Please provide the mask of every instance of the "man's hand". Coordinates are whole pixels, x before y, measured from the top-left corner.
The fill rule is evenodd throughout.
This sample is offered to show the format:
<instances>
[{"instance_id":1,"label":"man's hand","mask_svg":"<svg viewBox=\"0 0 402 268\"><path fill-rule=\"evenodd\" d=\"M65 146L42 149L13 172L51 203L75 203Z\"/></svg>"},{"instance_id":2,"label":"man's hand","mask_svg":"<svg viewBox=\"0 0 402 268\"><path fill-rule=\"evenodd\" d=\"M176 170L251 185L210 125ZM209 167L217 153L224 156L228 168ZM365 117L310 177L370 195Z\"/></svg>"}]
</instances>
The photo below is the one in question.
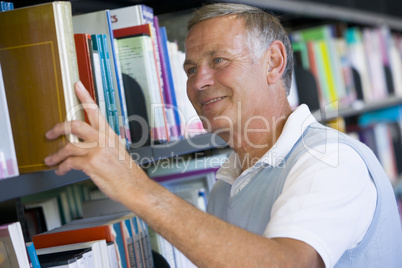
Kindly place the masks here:
<instances>
[{"instance_id":1,"label":"man's hand","mask_svg":"<svg viewBox=\"0 0 402 268\"><path fill-rule=\"evenodd\" d=\"M52 166L57 166L56 170L56 174L63 175L72 169L81 170L91 178L103 192L113 199L118 200L119 192L129 188L124 186L133 182L134 175L132 168L138 172L143 173L141 169L132 161L125 148L120 142L119 138L109 126L106 119L102 116L99 109L80 81L75 84L75 91L85 110L89 120L89 124L82 121L63 122L56 125L46 133L46 137L51 140L56 139L63 135L74 134L81 142L71 142L57 152L45 158L45 164Z\"/></svg>"}]
</instances>

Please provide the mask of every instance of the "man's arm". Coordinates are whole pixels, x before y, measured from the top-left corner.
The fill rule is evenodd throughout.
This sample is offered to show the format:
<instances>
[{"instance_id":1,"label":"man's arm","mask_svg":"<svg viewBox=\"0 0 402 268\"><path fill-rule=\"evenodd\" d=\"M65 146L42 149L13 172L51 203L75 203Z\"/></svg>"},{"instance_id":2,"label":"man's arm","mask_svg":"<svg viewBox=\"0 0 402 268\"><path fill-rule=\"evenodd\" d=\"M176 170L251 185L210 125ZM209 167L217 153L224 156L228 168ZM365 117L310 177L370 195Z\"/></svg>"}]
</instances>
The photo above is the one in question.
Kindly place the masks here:
<instances>
[{"instance_id":1,"label":"man's arm","mask_svg":"<svg viewBox=\"0 0 402 268\"><path fill-rule=\"evenodd\" d=\"M89 95L81 83L76 83L76 92L82 103L91 107L86 109L90 123L90 126L84 122L66 122L58 124L45 134L48 139L54 139L67 134L74 134L83 141L79 143L70 143L54 154L45 159L45 163L50 166L57 166L56 173L60 175L67 173L71 169L81 170L89 176L100 189L111 198L122 203L145 221L149 226L162 235L199 267L324 267L321 257L312 247L298 240L284 238L270 239L262 237L227 223L213 216L201 211L182 199L176 196L160 185L148 178L145 172L133 162L124 147L120 144L119 139L109 127Z\"/></svg>"}]
</instances>

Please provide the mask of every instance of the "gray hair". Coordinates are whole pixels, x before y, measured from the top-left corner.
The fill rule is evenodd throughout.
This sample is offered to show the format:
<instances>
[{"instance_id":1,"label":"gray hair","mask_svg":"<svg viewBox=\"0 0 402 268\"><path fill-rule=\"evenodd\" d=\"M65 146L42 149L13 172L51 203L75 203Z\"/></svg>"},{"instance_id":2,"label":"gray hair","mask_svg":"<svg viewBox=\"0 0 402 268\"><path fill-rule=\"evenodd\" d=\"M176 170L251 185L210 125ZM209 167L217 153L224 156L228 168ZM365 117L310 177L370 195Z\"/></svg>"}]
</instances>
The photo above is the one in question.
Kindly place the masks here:
<instances>
[{"instance_id":1,"label":"gray hair","mask_svg":"<svg viewBox=\"0 0 402 268\"><path fill-rule=\"evenodd\" d=\"M202 7L194 12L187 25L188 32L196 23L209 19L226 15L237 15L237 18L244 18L246 28L248 31L248 37L247 37L250 47L254 48L256 57L261 57L264 52L268 49L271 43L275 40L281 41L285 47L287 55L287 63L282 78L287 94L289 94L292 79L293 63L293 51L287 32L276 17L258 8L242 4L224 3L214 3Z\"/></svg>"}]
</instances>

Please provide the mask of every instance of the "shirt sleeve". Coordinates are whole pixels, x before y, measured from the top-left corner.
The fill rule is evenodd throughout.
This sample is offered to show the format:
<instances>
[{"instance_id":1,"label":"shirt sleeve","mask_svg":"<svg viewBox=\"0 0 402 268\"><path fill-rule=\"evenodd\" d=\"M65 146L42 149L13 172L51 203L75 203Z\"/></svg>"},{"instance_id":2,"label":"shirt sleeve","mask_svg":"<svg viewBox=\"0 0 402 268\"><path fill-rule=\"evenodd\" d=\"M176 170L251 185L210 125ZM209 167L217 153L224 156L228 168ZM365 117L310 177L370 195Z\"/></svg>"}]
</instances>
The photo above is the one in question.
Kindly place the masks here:
<instances>
[{"instance_id":1,"label":"shirt sleeve","mask_svg":"<svg viewBox=\"0 0 402 268\"><path fill-rule=\"evenodd\" d=\"M376 190L364 162L356 151L347 145L341 144L327 144L314 148L319 154L304 153L296 162L289 174L284 185L283 191L274 204L271 214L271 219L263 235L268 238L283 237L297 239L310 245L319 253L327 267L333 267L345 251L354 247L359 243L365 234L372 220L376 203Z\"/></svg>"}]
</instances>

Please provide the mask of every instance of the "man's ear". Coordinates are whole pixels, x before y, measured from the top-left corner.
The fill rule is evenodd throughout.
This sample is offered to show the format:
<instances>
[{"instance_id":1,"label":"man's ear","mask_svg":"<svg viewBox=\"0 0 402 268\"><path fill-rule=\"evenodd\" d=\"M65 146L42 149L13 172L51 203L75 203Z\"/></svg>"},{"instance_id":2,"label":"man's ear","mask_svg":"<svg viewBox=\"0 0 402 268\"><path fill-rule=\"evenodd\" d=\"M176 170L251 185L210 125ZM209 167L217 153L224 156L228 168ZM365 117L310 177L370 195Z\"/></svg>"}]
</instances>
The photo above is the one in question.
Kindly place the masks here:
<instances>
[{"instance_id":1,"label":"man's ear","mask_svg":"<svg viewBox=\"0 0 402 268\"><path fill-rule=\"evenodd\" d=\"M271 44L267 51L267 80L268 84L274 84L278 82L281 78L285 70L287 61L287 56L286 49L284 45L281 41L277 40L276 40L271 43Z\"/></svg>"}]
</instances>

